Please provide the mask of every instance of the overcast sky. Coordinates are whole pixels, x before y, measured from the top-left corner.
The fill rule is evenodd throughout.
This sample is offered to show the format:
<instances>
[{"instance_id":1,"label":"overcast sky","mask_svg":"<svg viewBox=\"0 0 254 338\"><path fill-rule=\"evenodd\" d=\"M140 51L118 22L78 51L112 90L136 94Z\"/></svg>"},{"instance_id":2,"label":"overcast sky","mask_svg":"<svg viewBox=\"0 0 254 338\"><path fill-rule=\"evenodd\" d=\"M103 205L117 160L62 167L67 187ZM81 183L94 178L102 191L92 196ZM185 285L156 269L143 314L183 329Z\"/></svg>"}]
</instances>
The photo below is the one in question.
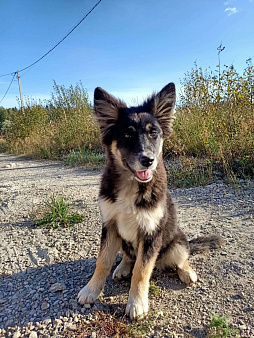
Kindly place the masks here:
<instances>
[{"instance_id":1,"label":"overcast sky","mask_svg":"<svg viewBox=\"0 0 254 338\"><path fill-rule=\"evenodd\" d=\"M254 0L215 0L211 1L197 0L103 0L78 28L50 54L34 66L21 73L21 81L24 96L43 99L49 97L55 80L58 84L68 86L81 80L92 101L94 87L100 86L111 93L124 99L130 104L138 97L140 101L155 90L159 90L170 81L176 82L178 89L185 72L189 71L196 60L199 66L215 68L218 62L217 49L221 42L226 48L221 54L222 64L229 65L233 63L237 70L242 71L246 65L245 61L251 56L254 62ZM27 0L0 0L0 75L20 70L34 62L55 45L99 0L45 0L41 1ZM17 99L19 92L16 78L1 105L5 107L18 106ZM12 79L11 75L0 78L0 101L6 91Z\"/></svg>"}]
</instances>

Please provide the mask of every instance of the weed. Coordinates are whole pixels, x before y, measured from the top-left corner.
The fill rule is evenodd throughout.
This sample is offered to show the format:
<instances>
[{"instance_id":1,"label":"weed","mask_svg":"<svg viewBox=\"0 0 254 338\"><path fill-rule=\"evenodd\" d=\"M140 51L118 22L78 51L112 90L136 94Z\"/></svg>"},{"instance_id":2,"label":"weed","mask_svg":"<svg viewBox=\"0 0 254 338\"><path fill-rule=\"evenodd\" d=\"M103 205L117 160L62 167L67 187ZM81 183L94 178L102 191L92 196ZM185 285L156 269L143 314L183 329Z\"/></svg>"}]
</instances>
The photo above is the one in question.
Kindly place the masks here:
<instances>
[{"instance_id":1,"label":"weed","mask_svg":"<svg viewBox=\"0 0 254 338\"><path fill-rule=\"evenodd\" d=\"M210 160L197 160L197 158L181 157L176 161L171 161L166 165L168 177L168 185L179 188L180 187L186 188L194 186L203 186L208 184L212 181L213 177L213 171L212 164Z\"/></svg>"},{"instance_id":2,"label":"weed","mask_svg":"<svg viewBox=\"0 0 254 338\"><path fill-rule=\"evenodd\" d=\"M75 333L75 337L80 338L86 337L90 337L93 331L95 332L97 337L104 338L108 337L123 338L139 338L143 337L149 333L154 326L154 321L149 317L137 322L135 321L129 324L125 316L118 319L114 313L113 315L99 311L97 312L93 312L93 319L89 322L82 324L76 329ZM70 332L70 335L66 337L72 337Z\"/></svg>"},{"instance_id":3,"label":"weed","mask_svg":"<svg viewBox=\"0 0 254 338\"><path fill-rule=\"evenodd\" d=\"M218 317L214 314L213 313L207 334L207 337L210 338L225 338L235 336L237 335L238 331L230 326L228 322L228 318L226 316L220 317Z\"/></svg>"},{"instance_id":4,"label":"weed","mask_svg":"<svg viewBox=\"0 0 254 338\"><path fill-rule=\"evenodd\" d=\"M52 229L56 229L60 226L72 226L76 223L79 223L83 221L84 217L83 215L76 213L71 212L71 206L67 198L60 196L56 197L54 194L50 197L50 201L46 203L46 210L45 215L42 220L37 221L36 224L37 225L42 227L47 226L54 228Z\"/></svg>"},{"instance_id":5,"label":"weed","mask_svg":"<svg viewBox=\"0 0 254 338\"><path fill-rule=\"evenodd\" d=\"M148 316L148 317L145 318L139 321L133 322L129 327L129 335L134 337L137 338L147 336L151 330L155 325L153 318Z\"/></svg>"},{"instance_id":6,"label":"weed","mask_svg":"<svg viewBox=\"0 0 254 338\"><path fill-rule=\"evenodd\" d=\"M21 154L25 154L37 158L61 158L73 150L91 147L92 150L100 149L100 140L98 130L93 118L92 108L88 100L88 95L81 83L66 88L58 85L54 82L53 92L51 99L42 104L41 102L37 103L33 101L27 102L24 111L20 110L16 111L9 111L5 113L5 120L3 124L3 129L8 147L8 151Z\"/></svg>"},{"instance_id":7,"label":"weed","mask_svg":"<svg viewBox=\"0 0 254 338\"><path fill-rule=\"evenodd\" d=\"M105 155L101 152L97 150L89 149L83 149L85 150L74 151L70 152L66 157L64 161L66 165L74 166L83 165L87 166L100 167L104 164L105 164Z\"/></svg>"},{"instance_id":8,"label":"weed","mask_svg":"<svg viewBox=\"0 0 254 338\"><path fill-rule=\"evenodd\" d=\"M220 162L224 172L229 181L235 184L237 177L253 177L254 157L254 122L253 118L254 110L254 81L253 83L254 69L249 58L246 69L241 76L233 66L225 66L224 70L220 72L209 70L204 70L196 64L190 71L186 73L182 83L180 98L177 109L177 116L174 126L175 134L172 140L167 145L166 152L172 151L180 156L195 157L204 157L210 159L211 162ZM236 159L245 159L242 161L236 163Z\"/></svg>"},{"instance_id":9,"label":"weed","mask_svg":"<svg viewBox=\"0 0 254 338\"><path fill-rule=\"evenodd\" d=\"M0 154L2 152L6 152L8 147L7 148L6 140L0 136Z\"/></svg>"},{"instance_id":10,"label":"weed","mask_svg":"<svg viewBox=\"0 0 254 338\"><path fill-rule=\"evenodd\" d=\"M95 332L97 337L105 338L108 337L122 338L133 337L137 337L130 333L129 327L125 320L125 318L119 319L116 318L115 315L108 314L101 311L93 312L94 319L91 320L90 323L81 324L75 331L75 337L79 338L90 337L93 331ZM73 333L71 332L69 336L67 332L67 337L72 337Z\"/></svg>"},{"instance_id":11,"label":"weed","mask_svg":"<svg viewBox=\"0 0 254 338\"><path fill-rule=\"evenodd\" d=\"M149 292L155 295L160 295L160 288L157 286L155 284L152 280L150 283L149 290Z\"/></svg>"}]
</instances>

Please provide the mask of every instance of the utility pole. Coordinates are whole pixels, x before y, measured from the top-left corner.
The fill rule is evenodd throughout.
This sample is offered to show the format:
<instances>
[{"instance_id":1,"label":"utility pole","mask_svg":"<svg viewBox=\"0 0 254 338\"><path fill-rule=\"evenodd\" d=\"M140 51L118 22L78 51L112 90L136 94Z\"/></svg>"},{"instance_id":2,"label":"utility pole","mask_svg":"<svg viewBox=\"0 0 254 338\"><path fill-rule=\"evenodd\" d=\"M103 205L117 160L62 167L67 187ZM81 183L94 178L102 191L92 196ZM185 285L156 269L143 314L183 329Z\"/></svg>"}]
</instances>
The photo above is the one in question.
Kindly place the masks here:
<instances>
[{"instance_id":1,"label":"utility pole","mask_svg":"<svg viewBox=\"0 0 254 338\"><path fill-rule=\"evenodd\" d=\"M17 73L17 74L19 86L20 95L21 103L21 108L23 112L24 110L24 103L22 91L20 79L20 75L18 70Z\"/></svg>"}]
</instances>

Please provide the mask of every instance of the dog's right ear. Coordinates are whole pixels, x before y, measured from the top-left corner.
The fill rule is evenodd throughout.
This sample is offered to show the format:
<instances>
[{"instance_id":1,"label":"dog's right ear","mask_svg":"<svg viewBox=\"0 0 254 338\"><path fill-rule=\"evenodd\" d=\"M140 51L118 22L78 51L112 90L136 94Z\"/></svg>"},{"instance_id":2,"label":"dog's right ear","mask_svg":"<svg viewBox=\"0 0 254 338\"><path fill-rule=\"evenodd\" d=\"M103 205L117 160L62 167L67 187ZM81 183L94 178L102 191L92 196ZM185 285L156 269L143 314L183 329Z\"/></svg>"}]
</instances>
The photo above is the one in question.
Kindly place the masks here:
<instances>
[{"instance_id":1,"label":"dog's right ear","mask_svg":"<svg viewBox=\"0 0 254 338\"><path fill-rule=\"evenodd\" d=\"M118 118L119 110L127 107L125 103L111 95L101 88L97 87L94 92L94 110L95 114L100 130L103 142L107 144L110 144L112 140L112 132Z\"/></svg>"}]
</instances>

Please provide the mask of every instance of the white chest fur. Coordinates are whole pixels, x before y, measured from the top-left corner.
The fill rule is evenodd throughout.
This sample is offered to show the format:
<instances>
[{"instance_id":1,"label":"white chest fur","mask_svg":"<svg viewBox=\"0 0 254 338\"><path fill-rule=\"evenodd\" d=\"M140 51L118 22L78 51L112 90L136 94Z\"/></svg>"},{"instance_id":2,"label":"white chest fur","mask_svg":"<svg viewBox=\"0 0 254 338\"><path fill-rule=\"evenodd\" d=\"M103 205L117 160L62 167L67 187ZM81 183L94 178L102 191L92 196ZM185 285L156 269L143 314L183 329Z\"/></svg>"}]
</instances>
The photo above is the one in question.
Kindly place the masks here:
<instances>
[{"instance_id":1,"label":"white chest fur","mask_svg":"<svg viewBox=\"0 0 254 338\"><path fill-rule=\"evenodd\" d=\"M124 185L124 187L119 194L117 199L114 203L102 198L99 199L99 204L101 212L103 223L106 223L112 220L115 220L118 228L119 235L126 241L132 243L134 249L137 245L137 238L139 229L151 235L158 225L163 215L164 210L162 204L158 203L158 205L152 209L146 210L147 209L136 208L135 203L137 196L137 186L135 182L132 184Z\"/></svg>"}]
</instances>

